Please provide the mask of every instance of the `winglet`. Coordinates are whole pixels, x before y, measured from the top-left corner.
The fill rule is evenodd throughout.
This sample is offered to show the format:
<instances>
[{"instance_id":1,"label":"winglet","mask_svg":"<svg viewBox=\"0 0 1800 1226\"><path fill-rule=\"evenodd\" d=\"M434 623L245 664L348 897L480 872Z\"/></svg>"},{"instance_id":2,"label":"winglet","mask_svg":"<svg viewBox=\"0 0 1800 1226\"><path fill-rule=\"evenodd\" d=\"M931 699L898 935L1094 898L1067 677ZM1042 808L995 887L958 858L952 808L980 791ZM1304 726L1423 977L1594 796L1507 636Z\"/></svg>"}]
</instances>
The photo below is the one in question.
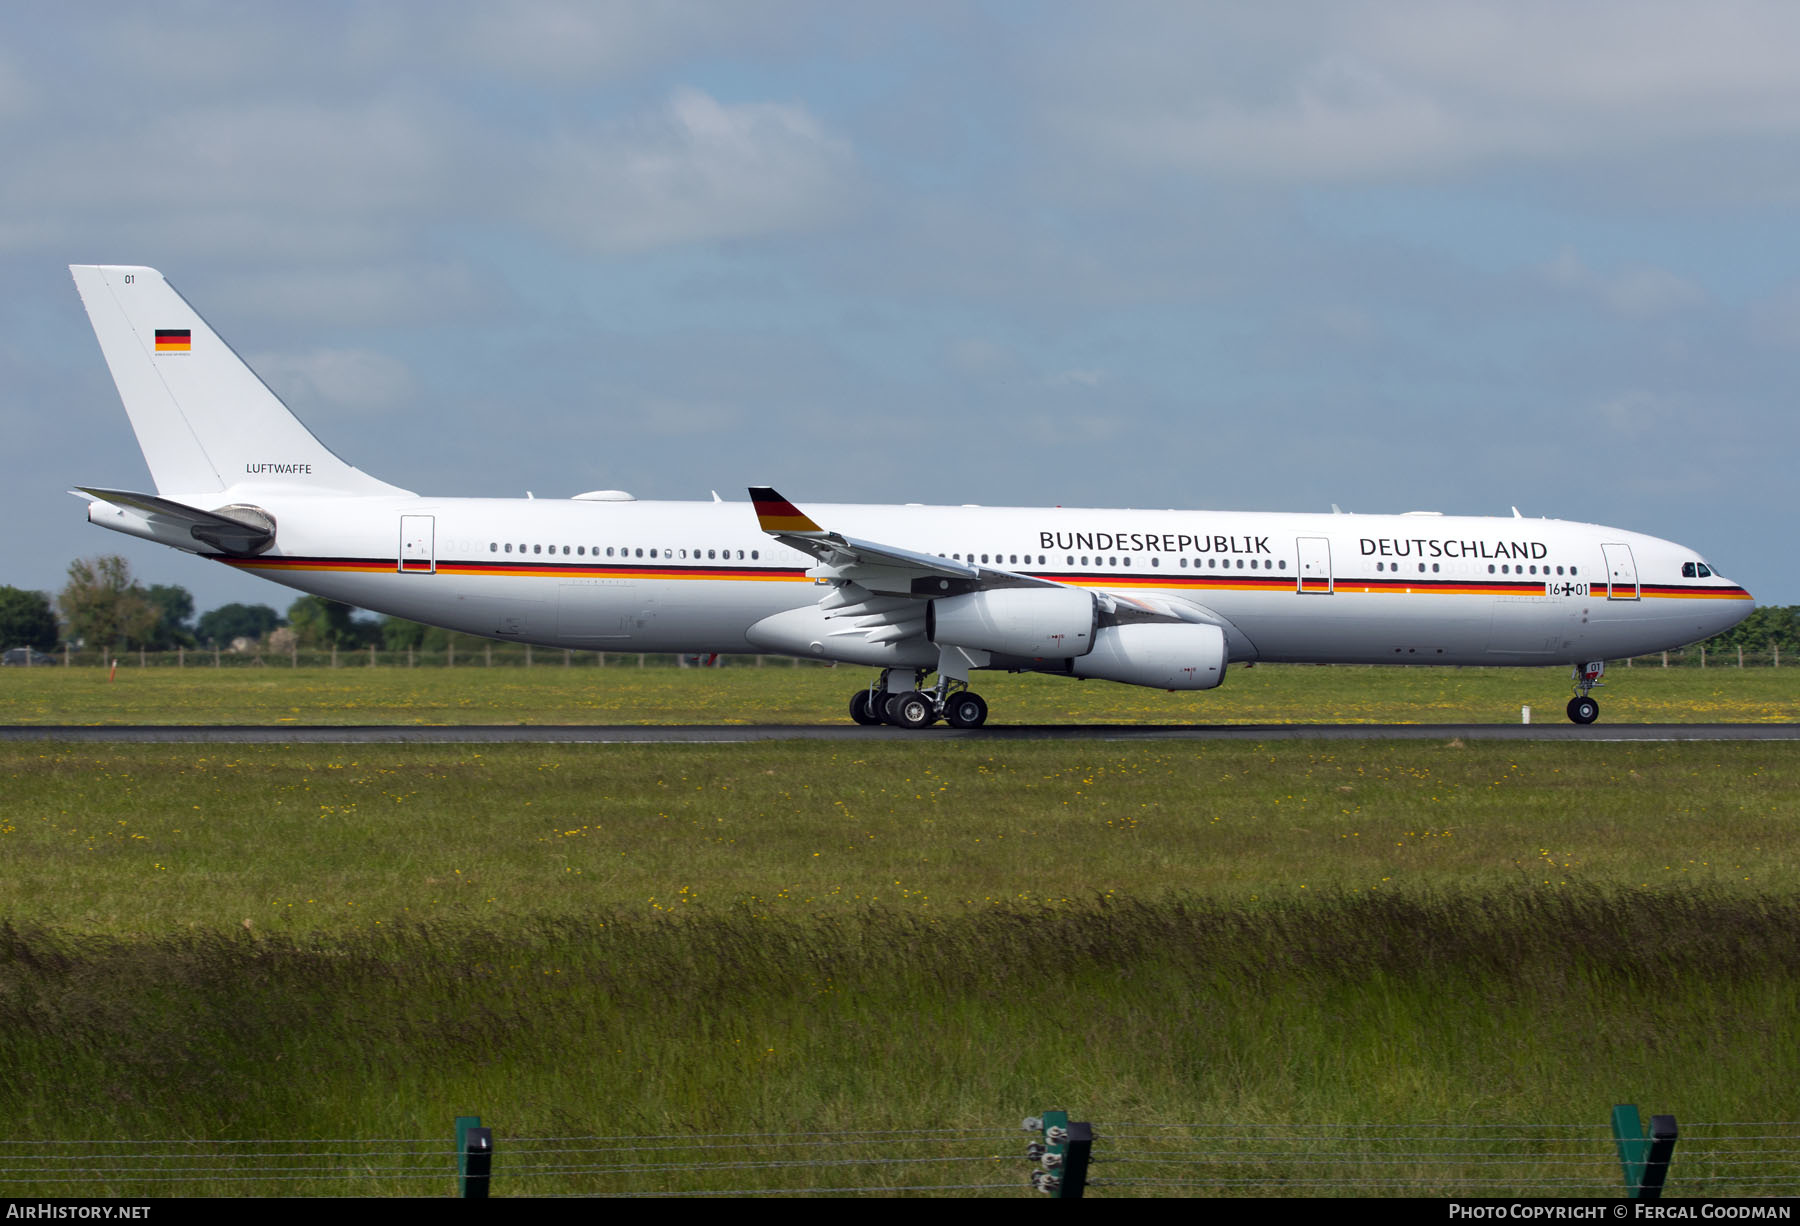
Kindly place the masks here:
<instances>
[{"instance_id":1,"label":"winglet","mask_svg":"<svg viewBox=\"0 0 1800 1226\"><path fill-rule=\"evenodd\" d=\"M758 516L760 527L768 533L823 534L822 528L771 487L749 487L749 493Z\"/></svg>"}]
</instances>

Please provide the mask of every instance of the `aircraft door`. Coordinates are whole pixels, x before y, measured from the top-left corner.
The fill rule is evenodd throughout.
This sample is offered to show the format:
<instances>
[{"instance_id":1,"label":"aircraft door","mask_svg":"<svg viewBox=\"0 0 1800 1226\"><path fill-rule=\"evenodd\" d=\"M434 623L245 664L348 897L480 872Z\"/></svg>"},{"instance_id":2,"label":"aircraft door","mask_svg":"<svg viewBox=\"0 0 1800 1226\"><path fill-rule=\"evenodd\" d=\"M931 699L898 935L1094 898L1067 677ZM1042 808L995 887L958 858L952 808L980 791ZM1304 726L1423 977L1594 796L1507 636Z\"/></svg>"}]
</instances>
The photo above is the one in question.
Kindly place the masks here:
<instances>
[{"instance_id":1,"label":"aircraft door","mask_svg":"<svg viewBox=\"0 0 1800 1226\"><path fill-rule=\"evenodd\" d=\"M1634 558L1628 545L1621 543L1603 543L1601 546L1606 564L1608 576L1607 600L1636 600L1641 597Z\"/></svg>"},{"instance_id":2,"label":"aircraft door","mask_svg":"<svg viewBox=\"0 0 1800 1226\"><path fill-rule=\"evenodd\" d=\"M1330 594L1334 591L1329 539L1320 537L1299 537L1297 541L1299 572L1297 579L1297 592L1304 594Z\"/></svg>"},{"instance_id":3,"label":"aircraft door","mask_svg":"<svg viewBox=\"0 0 1800 1226\"><path fill-rule=\"evenodd\" d=\"M398 560L398 570L404 573L435 573L434 528L434 517L429 515L403 515L400 519L400 538Z\"/></svg>"}]
</instances>

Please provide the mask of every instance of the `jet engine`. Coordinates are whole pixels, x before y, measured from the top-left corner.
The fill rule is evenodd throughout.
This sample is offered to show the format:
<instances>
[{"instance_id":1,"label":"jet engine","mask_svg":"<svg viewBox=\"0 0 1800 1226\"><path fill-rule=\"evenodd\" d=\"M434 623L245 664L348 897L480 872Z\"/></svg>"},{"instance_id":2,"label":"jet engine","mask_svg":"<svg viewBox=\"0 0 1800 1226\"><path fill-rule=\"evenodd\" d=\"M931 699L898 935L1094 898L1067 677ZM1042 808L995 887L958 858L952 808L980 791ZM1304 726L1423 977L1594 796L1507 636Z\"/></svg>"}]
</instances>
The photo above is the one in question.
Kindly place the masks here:
<instances>
[{"instance_id":1,"label":"jet engine","mask_svg":"<svg viewBox=\"0 0 1800 1226\"><path fill-rule=\"evenodd\" d=\"M1095 644L1096 605L1087 591L1063 587L1024 587L984 590L930 601L925 624L926 637L936 644L979 649L1000 654L1033 658L1066 658L1086 655Z\"/></svg>"},{"instance_id":2,"label":"jet engine","mask_svg":"<svg viewBox=\"0 0 1800 1226\"><path fill-rule=\"evenodd\" d=\"M1180 623L1139 623L1100 627L1092 650L1086 656L1070 661L1070 674L1168 690L1206 690L1217 686L1223 681L1227 658L1225 636L1220 627L1210 624Z\"/></svg>"}]
</instances>

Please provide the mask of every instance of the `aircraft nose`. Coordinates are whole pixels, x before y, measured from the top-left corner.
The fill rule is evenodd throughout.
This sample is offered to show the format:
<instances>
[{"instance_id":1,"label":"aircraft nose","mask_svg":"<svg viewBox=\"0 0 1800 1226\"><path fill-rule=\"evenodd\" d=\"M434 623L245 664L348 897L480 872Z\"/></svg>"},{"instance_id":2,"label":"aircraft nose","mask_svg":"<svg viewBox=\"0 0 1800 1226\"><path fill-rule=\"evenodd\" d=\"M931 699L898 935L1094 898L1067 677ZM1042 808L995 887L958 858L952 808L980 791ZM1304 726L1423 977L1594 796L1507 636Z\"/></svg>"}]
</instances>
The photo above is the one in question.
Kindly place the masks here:
<instances>
[{"instance_id":1,"label":"aircraft nose","mask_svg":"<svg viewBox=\"0 0 1800 1226\"><path fill-rule=\"evenodd\" d=\"M1730 629L1744 620L1754 611L1755 603L1747 589L1738 588L1744 592L1744 599L1725 600L1717 601L1707 620L1713 623L1710 634L1718 634Z\"/></svg>"}]
</instances>

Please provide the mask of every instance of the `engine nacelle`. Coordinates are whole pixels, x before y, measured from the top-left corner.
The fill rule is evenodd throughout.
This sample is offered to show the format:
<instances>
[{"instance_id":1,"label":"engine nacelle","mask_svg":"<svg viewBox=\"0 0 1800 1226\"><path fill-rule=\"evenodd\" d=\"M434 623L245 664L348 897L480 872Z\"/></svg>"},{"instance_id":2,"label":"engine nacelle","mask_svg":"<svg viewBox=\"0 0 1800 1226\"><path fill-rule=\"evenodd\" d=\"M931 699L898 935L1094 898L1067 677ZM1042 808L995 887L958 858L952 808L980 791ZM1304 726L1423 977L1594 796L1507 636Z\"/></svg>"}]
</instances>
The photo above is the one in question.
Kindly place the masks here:
<instances>
[{"instance_id":1,"label":"engine nacelle","mask_svg":"<svg viewBox=\"0 0 1800 1226\"><path fill-rule=\"evenodd\" d=\"M1220 627L1210 624L1172 623L1142 623L1101 627L1092 652L1071 662L1071 675L1111 680L1129 684L1169 690L1203 690L1218 686L1224 678L1227 656L1225 636Z\"/></svg>"},{"instance_id":2,"label":"engine nacelle","mask_svg":"<svg viewBox=\"0 0 1800 1226\"><path fill-rule=\"evenodd\" d=\"M1087 591L1062 587L1024 587L987 590L932 600L927 611L926 636L935 643L1032 658L1067 658L1087 655L1094 645L1096 610L1094 599Z\"/></svg>"}]
</instances>

